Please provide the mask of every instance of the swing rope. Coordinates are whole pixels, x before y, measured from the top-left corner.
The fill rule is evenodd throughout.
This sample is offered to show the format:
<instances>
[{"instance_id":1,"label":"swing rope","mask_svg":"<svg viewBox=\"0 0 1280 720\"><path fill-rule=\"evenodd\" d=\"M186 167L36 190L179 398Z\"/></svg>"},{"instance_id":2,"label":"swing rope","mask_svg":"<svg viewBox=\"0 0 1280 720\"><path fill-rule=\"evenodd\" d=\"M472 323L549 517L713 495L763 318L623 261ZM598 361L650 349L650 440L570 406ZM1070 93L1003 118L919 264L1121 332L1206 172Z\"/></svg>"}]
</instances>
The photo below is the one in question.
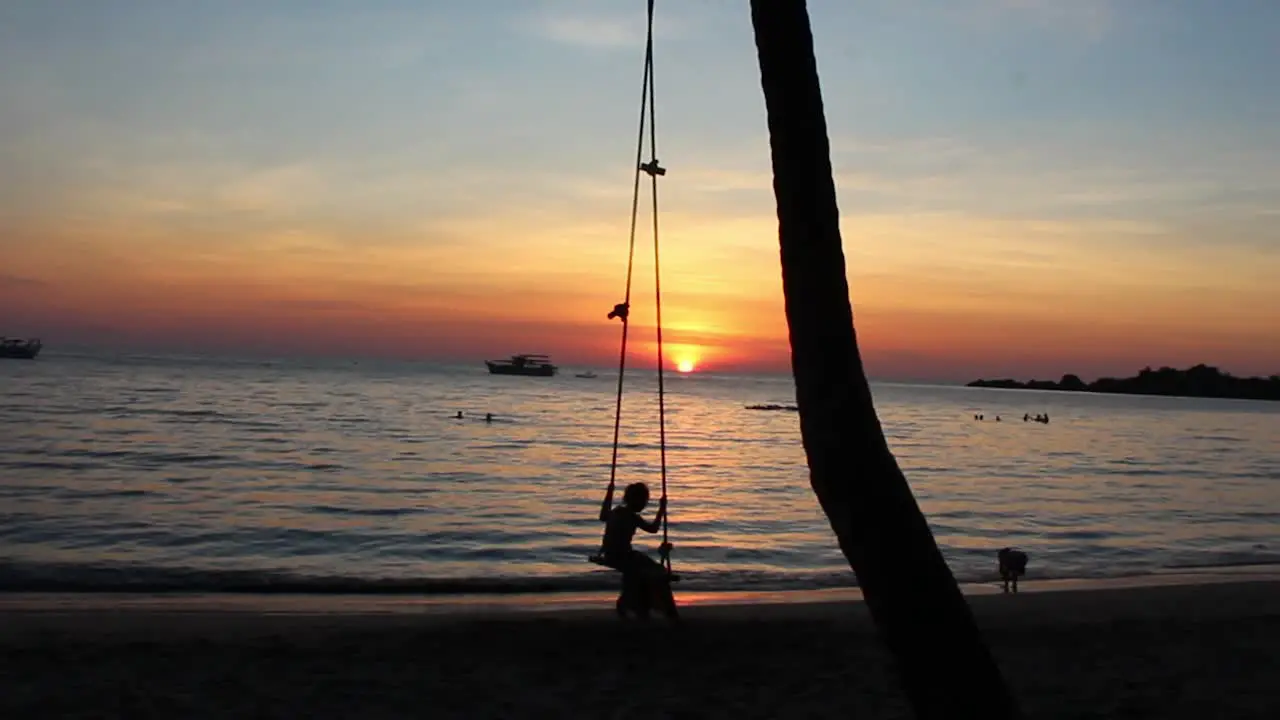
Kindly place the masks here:
<instances>
[{"instance_id":1,"label":"swing rope","mask_svg":"<svg viewBox=\"0 0 1280 720\"><path fill-rule=\"evenodd\" d=\"M662 534L663 538L661 556L663 564L669 575L671 571L667 513L664 506L667 496L667 479L665 413L664 360L661 305L661 287L660 278L658 177L665 174L665 170L658 164L656 140L656 110L653 63L653 32L654 0L648 0L646 58L648 89L650 160L642 169L650 175L651 184L655 295L655 318L659 416L661 498L664 508L662 516Z\"/></svg>"},{"instance_id":2,"label":"swing rope","mask_svg":"<svg viewBox=\"0 0 1280 720\"><path fill-rule=\"evenodd\" d=\"M649 175L651 187L655 282L655 296L661 487L661 497L664 502L667 496L666 440L665 427L665 397L659 253L658 178L667 172L657 160L653 51L654 0L647 0L647 35L635 162L628 257L624 301L616 305L608 315L608 319L619 318L622 323L618 376L616 390L615 418L609 483L606 493L606 504L611 504L616 487L621 420L634 263L638 224L638 213L642 173ZM671 570L667 512L662 515L662 545L661 554L664 567L670 575ZM648 130L649 161L642 163Z\"/></svg>"}]
</instances>

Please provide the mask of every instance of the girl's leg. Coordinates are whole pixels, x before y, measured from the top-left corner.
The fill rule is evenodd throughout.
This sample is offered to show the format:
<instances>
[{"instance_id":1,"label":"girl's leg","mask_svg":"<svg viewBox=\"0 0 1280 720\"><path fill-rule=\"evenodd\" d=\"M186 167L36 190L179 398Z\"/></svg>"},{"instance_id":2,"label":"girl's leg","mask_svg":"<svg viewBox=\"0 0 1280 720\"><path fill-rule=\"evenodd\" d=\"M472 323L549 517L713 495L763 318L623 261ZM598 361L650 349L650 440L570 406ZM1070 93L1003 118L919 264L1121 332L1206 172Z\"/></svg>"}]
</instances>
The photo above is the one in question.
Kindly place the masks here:
<instances>
[{"instance_id":1,"label":"girl's leg","mask_svg":"<svg viewBox=\"0 0 1280 720\"><path fill-rule=\"evenodd\" d=\"M659 562L642 553L636 551L634 564L642 568L647 587L646 597L651 598L652 604L663 611L669 619L678 620L679 616L671 586L664 566Z\"/></svg>"},{"instance_id":2,"label":"girl's leg","mask_svg":"<svg viewBox=\"0 0 1280 720\"><path fill-rule=\"evenodd\" d=\"M647 568L642 560L648 559L641 553L633 551L632 555L622 568L623 574L623 595L625 599L624 604L637 615L639 619L647 619L651 605L648 575Z\"/></svg>"},{"instance_id":3,"label":"girl's leg","mask_svg":"<svg viewBox=\"0 0 1280 720\"><path fill-rule=\"evenodd\" d=\"M630 609L632 593L629 592L628 582L627 584L625 576L620 584L620 592L615 604L615 609L619 618L626 619L629 608Z\"/></svg>"}]
</instances>

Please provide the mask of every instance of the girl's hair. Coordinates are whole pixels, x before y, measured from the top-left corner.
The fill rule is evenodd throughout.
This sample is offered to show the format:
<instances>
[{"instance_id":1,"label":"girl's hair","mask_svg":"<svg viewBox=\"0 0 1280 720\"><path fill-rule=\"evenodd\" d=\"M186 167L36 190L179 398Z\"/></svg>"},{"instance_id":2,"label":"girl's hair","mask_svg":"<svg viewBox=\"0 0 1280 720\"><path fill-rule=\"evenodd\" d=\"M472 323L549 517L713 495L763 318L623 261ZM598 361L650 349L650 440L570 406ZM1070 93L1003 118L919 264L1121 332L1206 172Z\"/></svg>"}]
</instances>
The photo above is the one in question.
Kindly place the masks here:
<instances>
[{"instance_id":1,"label":"girl's hair","mask_svg":"<svg viewBox=\"0 0 1280 720\"><path fill-rule=\"evenodd\" d=\"M642 482L637 482L629 485L624 489L623 499L624 503L630 507L638 507L648 503L650 492L646 484Z\"/></svg>"}]
</instances>

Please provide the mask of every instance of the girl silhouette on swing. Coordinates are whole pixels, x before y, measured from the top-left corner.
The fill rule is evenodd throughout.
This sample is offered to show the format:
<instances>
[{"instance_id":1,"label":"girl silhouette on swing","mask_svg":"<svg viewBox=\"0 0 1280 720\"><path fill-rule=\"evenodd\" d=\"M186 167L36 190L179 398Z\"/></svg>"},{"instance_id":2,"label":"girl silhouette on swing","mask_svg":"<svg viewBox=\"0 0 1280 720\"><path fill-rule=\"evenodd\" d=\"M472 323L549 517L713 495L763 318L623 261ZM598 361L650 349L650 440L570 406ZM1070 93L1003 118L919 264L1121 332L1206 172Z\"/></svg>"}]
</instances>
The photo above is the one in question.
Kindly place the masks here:
<instances>
[{"instance_id":1,"label":"girl silhouette on swing","mask_svg":"<svg viewBox=\"0 0 1280 720\"><path fill-rule=\"evenodd\" d=\"M623 589L616 606L619 615L625 615L627 610L633 610L639 618L647 618L650 607L657 605L671 620L678 620L678 614L670 585L670 579L664 565L632 547L632 540L637 528L652 534L660 530L666 511L666 497L660 500L657 513L652 521L645 521L639 514L647 506L650 496L648 486L639 482L628 485L624 490L622 503L611 508L613 491L611 486L603 501L599 518L605 525L602 553L603 564L623 573ZM664 543L663 554L668 550Z\"/></svg>"}]
</instances>

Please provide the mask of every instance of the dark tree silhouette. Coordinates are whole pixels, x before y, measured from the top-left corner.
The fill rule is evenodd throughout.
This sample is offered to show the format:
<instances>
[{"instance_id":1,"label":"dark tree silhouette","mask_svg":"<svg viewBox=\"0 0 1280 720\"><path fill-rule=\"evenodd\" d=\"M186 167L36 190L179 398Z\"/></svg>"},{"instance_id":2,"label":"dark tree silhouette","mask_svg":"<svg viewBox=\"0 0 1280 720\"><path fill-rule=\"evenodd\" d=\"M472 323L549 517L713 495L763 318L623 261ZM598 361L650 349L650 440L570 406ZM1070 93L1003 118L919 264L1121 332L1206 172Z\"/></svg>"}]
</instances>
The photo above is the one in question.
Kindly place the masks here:
<instances>
[{"instance_id":1,"label":"dark tree silhouette","mask_svg":"<svg viewBox=\"0 0 1280 720\"><path fill-rule=\"evenodd\" d=\"M802 436L814 491L856 576L880 633L895 658L907 694L919 718L981 717L990 720L1019 717L1018 710L898 465L889 448L877 416L856 341L848 289L828 137L807 8L804 0L752 0L751 9L770 132L785 300Z\"/></svg>"}]
</instances>

